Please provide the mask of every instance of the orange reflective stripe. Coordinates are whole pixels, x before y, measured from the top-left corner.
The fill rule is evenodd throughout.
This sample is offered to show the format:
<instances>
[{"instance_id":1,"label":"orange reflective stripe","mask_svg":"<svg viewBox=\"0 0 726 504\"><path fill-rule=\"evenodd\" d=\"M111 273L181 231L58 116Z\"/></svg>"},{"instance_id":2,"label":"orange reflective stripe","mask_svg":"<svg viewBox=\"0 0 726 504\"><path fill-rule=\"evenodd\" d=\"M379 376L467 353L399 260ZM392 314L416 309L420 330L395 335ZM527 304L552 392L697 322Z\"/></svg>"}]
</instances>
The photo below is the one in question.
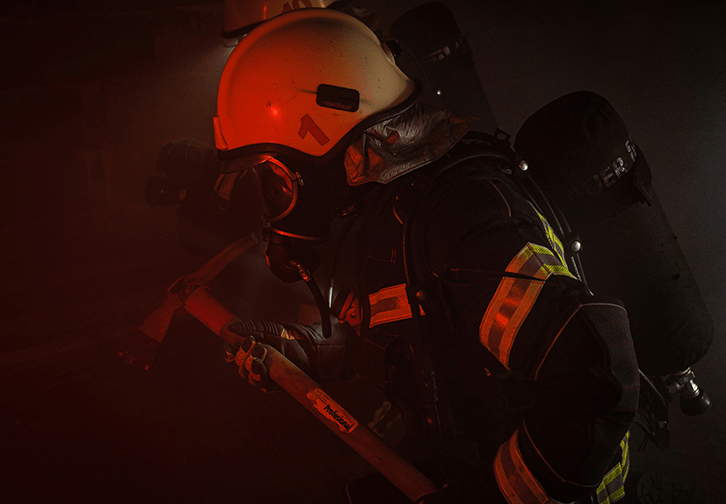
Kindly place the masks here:
<instances>
[{"instance_id":1,"label":"orange reflective stripe","mask_svg":"<svg viewBox=\"0 0 726 504\"><path fill-rule=\"evenodd\" d=\"M518 430L513 436L500 447L494 462L495 477L501 492L510 504L540 504L547 503L554 504L558 501L551 499L525 464L518 446Z\"/></svg>"},{"instance_id":2,"label":"orange reflective stripe","mask_svg":"<svg viewBox=\"0 0 726 504\"><path fill-rule=\"evenodd\" d=\"M516 335L535 302L547 278L553 274L573 277L557 256L547 248L536 244L528 243L507 266L506 272L526 276L531 278L516 278L509 276L502 279L482 319L479 329L480 342L509 370L509 357Z\"/></svg>"},{"instance_id":3,"label":"orange reflective stripe","mask_svg":"<svg viewBox=\"0 0 726 504\"><path fill-rule=\"evenodd\" d=\"M369 327L374 327L381 324L393 322L408 319L412 317L411 307L408 301L406 290L406 283L384 288L369 296L371 315ZM424 315L424 310L420 308L421 315Z\"/></svg>"}]
</instances>

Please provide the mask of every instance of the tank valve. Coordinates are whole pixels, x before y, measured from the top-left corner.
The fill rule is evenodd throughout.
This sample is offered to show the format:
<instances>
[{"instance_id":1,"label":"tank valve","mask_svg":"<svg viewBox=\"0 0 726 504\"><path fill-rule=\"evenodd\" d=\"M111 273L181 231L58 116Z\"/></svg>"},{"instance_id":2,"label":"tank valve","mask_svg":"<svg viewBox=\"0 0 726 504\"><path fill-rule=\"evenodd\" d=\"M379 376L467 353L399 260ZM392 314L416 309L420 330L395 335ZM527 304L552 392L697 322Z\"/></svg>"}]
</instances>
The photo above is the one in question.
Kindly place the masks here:
<instances>
[{"instance_id":1,"label":"tank valve","mask_svg":"<svg viewBox=\"0 0 726 504\"><path fill-rule=\"evenodd\" d=\"M671 397L680 394L680 408L686 415L693 416L699 415L708 410L711 405L711 401L709 397L694 381L695 375L690 367L682 371L666 376L663 382Z\"/></svg>"}]
</instances>

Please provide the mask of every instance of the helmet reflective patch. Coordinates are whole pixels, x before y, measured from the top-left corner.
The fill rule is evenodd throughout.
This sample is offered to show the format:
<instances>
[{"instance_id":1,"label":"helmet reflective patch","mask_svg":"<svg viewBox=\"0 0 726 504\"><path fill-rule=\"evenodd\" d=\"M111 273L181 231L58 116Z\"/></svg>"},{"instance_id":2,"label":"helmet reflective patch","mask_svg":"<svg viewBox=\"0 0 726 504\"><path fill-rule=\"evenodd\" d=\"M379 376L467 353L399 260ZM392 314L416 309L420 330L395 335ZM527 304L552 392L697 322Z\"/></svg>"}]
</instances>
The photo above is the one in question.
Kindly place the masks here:
<instances>
[{"instance_id":1,"label":"helmet reflective patch","mask_svg":"<svg viewBox=\"0 0 726 504\"><path fill-rule=\"evenodd\" d=\"M319 143L322 146L329 142L329 139L318 125L314 121L307 113L301 119L301 125L298 134L303 140L308 132L312 133L311 134Z\"/></svg>"},{"instance_id":2,"label":"helmet reflective patch","mask_svg":"<svg viewBox=\"0 0 726 504\"><path fill-rule=\"evenodd\" d=\"M317 87L316 103L320 106L345 111L354 112L358 110L360 101L360 94L357 90L330 85L322 84Z\"/></svg>"}]
</instances>

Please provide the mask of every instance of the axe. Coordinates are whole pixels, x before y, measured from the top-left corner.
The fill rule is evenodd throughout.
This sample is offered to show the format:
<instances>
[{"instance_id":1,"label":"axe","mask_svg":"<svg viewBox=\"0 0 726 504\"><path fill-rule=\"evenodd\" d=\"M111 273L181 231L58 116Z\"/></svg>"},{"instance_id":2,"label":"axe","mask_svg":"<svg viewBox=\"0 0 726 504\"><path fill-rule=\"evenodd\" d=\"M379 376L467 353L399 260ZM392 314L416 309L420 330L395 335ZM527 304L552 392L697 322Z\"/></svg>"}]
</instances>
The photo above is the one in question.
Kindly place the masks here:
<instances>
[{"instance_id":1,"label":"axe","mask_svg":"<svg viewBox=\"0 0 726 504\"><path fill-rule=\"evenodd\" d=\"M424 475L399 455L368 427L362 424L326 393L322 389L318 384L272 346L262 345L266 350L264 362L271 378L362 457L414 502L426 495L436 491L437 487ZM207 286L201 286L186 298L183 309L200 321L226 342L237 346L242 338L228 329L230 325L240 321L235 315L222 305L211 295Z\"/></svg>"},{"instance_id":2,"label":"axe","mask_svg":"<svg viewBox=\"0 0 726 504\"><path fill-rule=\"evenodd\" d=\"M141 369L148 370L154 362L174 314L183 310L186 298L200 287L206 285L227 266L259 242L254 234L250 234L233 243L219 253L201 267L198 271L184 276L179 279L168 289L166 297L160 306L149 315L138 328L133 331L121 341L118 347L119 354L125 362Z\"/></svg>"},{"instance_id":3,"label":"axe","mask_svg":"<svg viewBox=\"0 0 726 504\"><path fill-rule=\"evenodd\" d=\"M426 495L437 491L437 487L424 475L391 448L366 425L362 424L326 393L319 385L276 349L268 345L263 345L266 350L264 362L271 378L408 497L414 502ZM196 272L183 277L171 286L162 305L144 320L141 326L124 339L119 349L119 354L127 363L146 370L150 368L160 347L173 314L181 309L196 318L227 343L238 345L242 338L228 329L230 325L241 320L211 295L208 285L209 281L232 261L257 243L253 235L236 242L221 252Z\"/></svg>"}]
</instances>

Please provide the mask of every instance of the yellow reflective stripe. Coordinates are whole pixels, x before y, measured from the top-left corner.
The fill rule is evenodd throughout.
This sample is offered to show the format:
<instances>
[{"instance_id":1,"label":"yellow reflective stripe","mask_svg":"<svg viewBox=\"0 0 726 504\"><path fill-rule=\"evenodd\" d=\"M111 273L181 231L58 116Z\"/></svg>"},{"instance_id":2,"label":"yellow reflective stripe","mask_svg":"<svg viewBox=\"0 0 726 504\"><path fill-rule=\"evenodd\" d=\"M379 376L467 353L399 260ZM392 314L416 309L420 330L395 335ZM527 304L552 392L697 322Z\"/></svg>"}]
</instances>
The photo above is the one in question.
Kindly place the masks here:
<instances>
[{"instance_id":1,"label":"yellow reflective stripe","mask_svg":"<svg viewBox=\"0 0 726 504\"><path fill-rule=\"evenodd\" d=\"M612 504L624 497L625 493L624 485L629 469L630 464L629 449L629 431L620 443L621 451L621 461L612 469L606 474L597 489L596 494L598 504Z\"/></svg>"},{"instance_id":2,"label":"yellow reflective stripe","mask_svg":"<svg viewBox=\"0 0 726 504\"><path fill-rule=\"evenodd\" d=\"M408 301L406 290L406 283L384 288L374 293L369 295L369 299L371 312L369 327L373 327L382 324L408 319L412 317L411 307ZM420 308L421 315L424 315L424 310Z\"/></svg>"},{"instance_id":3,"label":"yellow reflective stripe","mask_svg":"<svg viewBox=\"0 0 726 504\"><path fill-rule=\"evenodd\" d=\"M539 212L533 207L533 208L539 217L544 227L548 241L559 258L562 263L565 264L564 252L564 248L559 238L554 231L554 230L544 216Z\"/></svg>"},{"instance_id":4,"label":"yellow reflective stripe","mask_svg":"<svg viewBox=\"0 0 726 504\"><path fill-rule=\"evenodd\" d=\"M629 445L629 437L630 433L628 431L623 439L620 444L621 449L622 453L621 462L623 466L623 481L625 481L628 475L630 466Z\"/></svg>"},{"instance_id":5,"label":"yellow reflective stripe","mask_svg":"<svg viewBox=\"0 0 726 504\"><path fill-rule=\"evenodd\" d=\"M502 279L481 321L479 329L480 342L509 370L509 355L517 333L536 300L547 278L553 274L574 277L550 249L529 242L515 257L506 268L506 272L530 277L532 278L520 278L506 277Z\"/></svg>"},{"instance_id":6,"label":"yellow reflective stripe","mask_svg":"<svg viewBox=\"0 0 726 504\"><path fill-rule=\"evenodd\" d=\"M613 504L625 496L625 491L624 486L614 492L610 493L604 492L600 493L600 490L597 494L597 504Z\"/></svg>"},{"instance_id":7,"label":"yellow reflective stripe","mask_svg":"<svg viewBox=\"0 0 726 504\"><path fill-rule=\"evenodd\" d=\"M622 467L619 462L610 472L608 472L601 482L599 488L603 489L609 484L618 477L622 475Z\"/></svg>"},{"instance_id":8,"label":"yellow reflective stripe","mask_svg":"<svg viewBox=\"0 0 726 504\"><path fill-rule=\"evenodd\" d=\"M526 465L518 447L518 430L500 447L494 462L494 472L497 483L501 492L509 504L541 504L546 503L557 504L555 500L551 499Z\"/></svg>"},{"instance_id":9,"label":"yellow reflective stripe","mask_svg":"<svg viewBox=\"0 0 726 504\"><path fill-rule=\"evenodd\" d=\"M507 268L506 272L517 273L541 279L546 279L552 274L566 275L574 278L574 277L560 259L549 248L531 243L528 243L519 253Z\"/></svg>"}]
</instances>

